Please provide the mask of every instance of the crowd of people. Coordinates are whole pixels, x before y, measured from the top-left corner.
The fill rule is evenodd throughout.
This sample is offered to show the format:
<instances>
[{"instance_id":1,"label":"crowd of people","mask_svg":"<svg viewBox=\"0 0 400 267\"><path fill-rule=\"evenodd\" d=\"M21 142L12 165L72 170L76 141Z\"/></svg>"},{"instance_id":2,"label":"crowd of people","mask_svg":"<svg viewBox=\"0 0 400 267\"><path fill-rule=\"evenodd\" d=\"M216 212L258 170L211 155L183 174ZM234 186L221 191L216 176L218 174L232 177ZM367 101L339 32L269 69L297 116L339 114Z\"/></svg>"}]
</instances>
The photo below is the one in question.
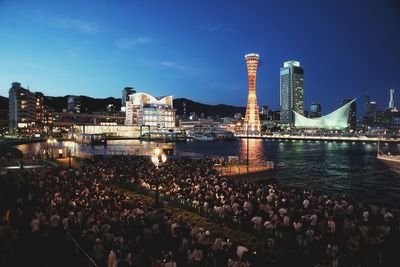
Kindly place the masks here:
<instances>
[{"instance_id":1,"label":"crowd of people","mask_svg":"<svg viewBox=\"0 0 400 267\"><path fill-rule=\"evenodd\" d=\"M124 181L137 187L155 191L155 186L159 184L160 191L165 195L167 200L175 199L189 205L204 213L211 214L239 230L253 233L268 240L269 248L282 250L286 258L294 259L305 266L389 266L400 261L397 256L400 251L400 218L397 210L353 201L344 197L335 197L292 188L279 188L275 185L269 185L262 181L254 182L243 182L219 175L212 168L213 160L171 159L157 172L148 159L123 157L118 159L98 159L109 179Z\"/></svg>"},{"instance_id":2,"label":"crowd of people","mask_svg":"<svg viewBox=\"0 0 400 267\"><path fill-rule=\"evenodd\" d=\"M212 230L185 220L178 214L169 212L163 207L143 203L113 189L112 185L124 183L153 193L157 184L165 203L182 202L204 214L212 215L236 230L256 235L261 239L267 240L268 249L281 251L280 257L275 266L397 266L399 261L400 235L399 213L395 210L359 203L346 199L290 188L282 188L260 182L236 181L218 174L213 169L213 160L169 159L160 169L156 169L148 158L136 156L116 156L112 157L94 157L86 159L79 168L72 171L54 168L15 171L0 178L0 266L89 266L91 258L96 265L104 267L139 266L273 266L268 256L249 250L249 245L227 240L228 236L215 236Z\"/></svg>"},{"instance_id":3,"label":"crowd of people","mask_svg":"<svg viewBox=\"0 0 400 267\"><path fill-rule=\"evenodd\" d=\"M163 208L144 203L112 189L110 182L111 174L105 168L102 161L93 161L73 171L55 168L35 169L20 169L1 177L0 182L1 199L0 210L1 217L0 226L0 266L99 266L103 267L140 266L263 266L264 261L249 251L244 244L236 243L214 236L211 229L206 229L200 225L191 224L178 215L168 212ZM112 158L109 162L122 163L122 158Z\"/></svg>"},{"instance_id":4,"label":"crowd of people","mask_svg":"<svg viewBox=\"0 0 400 267\"><path fill-rule=\"evenodd\" d=\"M5 164L9 162L13 159L18 158L22 158L23 156L22 152L14 147L10 145L3 143L0 140L0 165Z\"/></svg>"}]
</instances>

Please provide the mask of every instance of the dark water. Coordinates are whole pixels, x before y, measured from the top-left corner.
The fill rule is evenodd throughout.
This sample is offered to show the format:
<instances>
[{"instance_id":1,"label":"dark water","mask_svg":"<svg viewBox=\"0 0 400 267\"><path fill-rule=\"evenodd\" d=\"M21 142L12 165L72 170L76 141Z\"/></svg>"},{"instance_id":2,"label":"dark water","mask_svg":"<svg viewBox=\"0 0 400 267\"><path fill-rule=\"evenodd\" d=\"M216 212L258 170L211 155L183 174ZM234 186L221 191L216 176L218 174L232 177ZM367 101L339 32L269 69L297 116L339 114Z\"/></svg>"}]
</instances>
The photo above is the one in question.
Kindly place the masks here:
<instances>
[{"instance_id":1,"label":"dark water","mask_svg":"<svg viewBox=\"0 0 400 267\"><path fill-rule=\"evenodd\" d=\"M335 195L346 195L358 200L396 207L400 207L400 174L393 172L389 166L376 159L377 144L342 142L316 142L294 141L274 141L249 139L249 157L251 162L259 163L266 160L271 160L275 162L276 169L271 175L277 178L279 184L284 185L295 186L306 189L318 190ZM188 152L212 155L231 156L237 156L246 159L247 141L243 139L229 142L210 142L190 141L186 143L179 143L175 145L176 153ZM153 142L143 142L135 140L120 140L116 141L110 141L106 147L72 146L72 154L108 154L112 153L137 154L148 154L157 144ZM40 149L43 144L30 144L18 146L23 152L29 154ZM400 154L400 145L381 144L381 150L395 154Z\"/></svg>"}]
</instances>

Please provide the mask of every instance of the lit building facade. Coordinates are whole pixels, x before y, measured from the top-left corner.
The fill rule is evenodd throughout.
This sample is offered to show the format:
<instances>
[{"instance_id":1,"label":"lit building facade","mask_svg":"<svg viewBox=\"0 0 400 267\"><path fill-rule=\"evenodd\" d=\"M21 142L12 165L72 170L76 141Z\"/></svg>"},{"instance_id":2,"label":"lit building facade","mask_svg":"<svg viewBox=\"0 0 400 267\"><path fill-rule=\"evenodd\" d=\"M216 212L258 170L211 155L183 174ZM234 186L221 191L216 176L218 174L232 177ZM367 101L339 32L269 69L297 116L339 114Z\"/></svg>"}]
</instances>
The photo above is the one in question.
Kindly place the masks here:
<instances>
[{"instance_id":1,"label":"lit building facade","mask_svg":"<svg viewBox=\"0 0 400 267\"><path fill-rule=\"evenodd\" d=\"M44 95L39 92L32 92L22 87L20 83L14 81L9 91L9 131L11 135L29 135L37 133L42 133L46 126L48 126L52 123L52 119L47 110L44 104Z\"/></svg>"},{"instance_id":2,"label":"lit building facade","mask_svg":"<svg viewBox=\"0 0 400 267\"><path fill-rule=\"evenodd\" d=\"M160 128L171 129L175 127L175 117L176 111L173 107L173 96L154 97L149 94L145 93L134 93L130 95L129 99L126 103L126 114L125 125L147 126Z\"/></svg>"},{"instance_id":3,"label":"lit building facade","mask_svg":"<svg viewBox=\"0 0 400 267\"><path fill-rule=\"evenodd\" d=\"M288 61L284 62L284 66L280 70L280 122L287 125L292 126L294 122L294 113L292 112L297 112L299 114L304 115L304 71L299 62L297 61Z\"/></svg>"},{"instance_id":4,"label":"lit building facade","mask_svg":"<svg viewBox=\"0 0 400 267\"><path fill-rule=\"evenodd\" d=\"M307 118L293 110L294 116L294 125L296 128L307 129L315 129L338 130L345 130L349 128L349 123L348 123L350 108L355 99L352 100L341 107L334 111L326 115L319 118Z\"/></svg>"},{"instance_id":5,"label":"lit building facade","mask_svg":"<svg viewBox=\"0 0 400 267\"><path fill-rule=\"evenodd\" d=\"M129 101L130 94L131 95L135 93L135 91L133 87L126 87L122 90L121 107L121 111L125 112L126 106L126 102Z\"/></svg>"},{"instance_id":6,"label":"lit building facade","mask_svg":"<svg viewBox=\"0 0 400 267\"><path fill-rule=\"evenodd\" d=\"M245 56L248 74L248 99L245 118L244 124L245 130L254 131L260 131L261 127L259 115L259 111L257 103L256 90L256 74L259 61L259 54L248 54Z\"/></svg>"}]
</instances>

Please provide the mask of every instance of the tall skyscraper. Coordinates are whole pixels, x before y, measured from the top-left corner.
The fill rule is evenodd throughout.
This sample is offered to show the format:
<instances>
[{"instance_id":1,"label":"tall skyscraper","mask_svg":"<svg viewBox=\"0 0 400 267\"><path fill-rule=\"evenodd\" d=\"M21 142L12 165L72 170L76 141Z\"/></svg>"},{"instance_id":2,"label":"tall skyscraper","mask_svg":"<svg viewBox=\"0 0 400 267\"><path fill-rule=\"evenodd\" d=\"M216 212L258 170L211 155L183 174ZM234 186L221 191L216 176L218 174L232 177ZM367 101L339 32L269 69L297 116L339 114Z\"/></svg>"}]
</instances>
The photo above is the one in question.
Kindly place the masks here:
<instances>
[{"instance_id":1,"label":"tall skyscraper","mask_svg":"<svg viewBox=\"0 0 400 267\"><path fill-rule=\"evenodd\" d=\"M370 115L371 112L370 107L370 96L367 94L369 93L367 93L364 98L365 99L364 116L366 117L370 117L371 113Z\"/></svg>"},{"instance_id":2,"label":"tall skyscraper","mask_svg":"<svg viewBox=\"0 0 400 267\"><path fill-rule=\"evenodd\" d=\"M245 118L245 130L254 131L260 131L261 127L257 102L256 93L256 75L259 59L259 54L249 54L245 55L246 62L248 74L248 99Z\"/></svg>"},{"instance_id":3,"label":"tall skyscraper","mask_svg":"<svg viewBox=\"0 0 400 267\"><path fill-rule=\"evenodd\" d=\"M395 109L395 102L394 89L390 89L390 94L389 105L389 109Z\"/></svg>"},{"instance_id":4,"label":"tall skyscraper","mask_svg":"<svg viewBox=\"0 0 400 267\"><path fill-rule=\"evenodd\" d=\"M348 103L352 101L354 102L351 103L349 111L349 115L348 119L349 129L354 130L356 130L357 126L357 116L356 105L356 101L353 101L354 100L352 99L343 99L341 103L341 106L343 106Z\"/></svg>"},{"instance_id":5,"label":"tall skyscraper","mask_svg":"<svg viewBox=\"0 0 400 267\"><path fill-rule=\"evenodd\" d=\"M309 117L312 118L316 118L321 117L321 104L317 102L315 102L311 104L310 108L310 112Z\"/></svg>"},{"instance_id":6,"label":"tall skyscraper","mask_svg":"<svg viewBox=\"0 0 400 267\"><path fill-rule=\"evenodd\" d=\"M131 87L126 87L122 90L121 107L121 111L125 112L126 106L126 102L129 101L129 96L135 93L136 91Z\"/></svg>"},{"instance_id":7,"label":"tall skyscraper","mask_svg":"<svg viewBox=\"0 0 400 267\"><path fill-rule=\"evenodd\" d=\"M294 125L294 117L293 110L300 114L304 116L304 71L301 67L299 61L288 61L284 62L284 66L280 70L280 110L281 108L280 119L281 123L285 124Z\"/></svg>"}]
</instances>

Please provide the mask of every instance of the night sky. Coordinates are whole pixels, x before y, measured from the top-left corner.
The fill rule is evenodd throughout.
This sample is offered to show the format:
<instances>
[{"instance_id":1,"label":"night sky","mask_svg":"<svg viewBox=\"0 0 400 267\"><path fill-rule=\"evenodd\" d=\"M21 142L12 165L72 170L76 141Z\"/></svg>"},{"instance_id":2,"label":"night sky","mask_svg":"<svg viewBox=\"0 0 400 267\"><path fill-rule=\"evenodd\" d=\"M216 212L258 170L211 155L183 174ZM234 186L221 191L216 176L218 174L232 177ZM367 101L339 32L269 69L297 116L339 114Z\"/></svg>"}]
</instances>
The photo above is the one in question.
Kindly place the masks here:
<instances>
[{"instance_id":1,"label":"night sky","mask_svg":"<svg viewBox=\"0 0 400 267\"><path fill-rule=\"evenodd\" d=\"M341 99L356 97L359 111L363 111L363 96L367 91L381 108L387 108L390 88L395 88L400 107L400 4L390 0L362 1L339 0L295 1L190 1L186 0L178 1L62 1L36 1L0 0L0 95L7 95L12 81L20 81L24 87L50 95L80 94L95 97L120 96L123 87L130 86L157 96L169 94L211 104L223 103L245 106L247 97L247 78L244 54L254 52L260 54L261 62L257 77L258 104L266 104L275 109L279 108L279 69L285 60L299 60L305 71L305 108L309 109L311 102L320 101L324 114L339 106Z\"/></svg>"}]
</instances>

